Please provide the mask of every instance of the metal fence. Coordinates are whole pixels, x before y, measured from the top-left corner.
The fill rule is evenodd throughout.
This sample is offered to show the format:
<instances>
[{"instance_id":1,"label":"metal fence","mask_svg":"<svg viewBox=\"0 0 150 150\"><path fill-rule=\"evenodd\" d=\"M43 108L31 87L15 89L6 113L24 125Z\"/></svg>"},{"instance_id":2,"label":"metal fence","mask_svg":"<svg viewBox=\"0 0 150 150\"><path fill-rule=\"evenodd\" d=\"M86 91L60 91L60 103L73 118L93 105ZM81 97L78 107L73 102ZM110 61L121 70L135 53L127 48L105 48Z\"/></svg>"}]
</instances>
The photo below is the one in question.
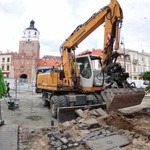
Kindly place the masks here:
<instances>
[{"instance_id":1,"label":"metal fence","mask_svg":"<svg viewBox=\"0 0 150 150\"><path fill-rule=\"evenodd\" d=\"M35 92L35 81L30 81L30 82L25 79L19 79L9 78L5 78L4 80L10 83L10 90L14 91L18 93L25 92Z\"/></svg>"}]
</instances>

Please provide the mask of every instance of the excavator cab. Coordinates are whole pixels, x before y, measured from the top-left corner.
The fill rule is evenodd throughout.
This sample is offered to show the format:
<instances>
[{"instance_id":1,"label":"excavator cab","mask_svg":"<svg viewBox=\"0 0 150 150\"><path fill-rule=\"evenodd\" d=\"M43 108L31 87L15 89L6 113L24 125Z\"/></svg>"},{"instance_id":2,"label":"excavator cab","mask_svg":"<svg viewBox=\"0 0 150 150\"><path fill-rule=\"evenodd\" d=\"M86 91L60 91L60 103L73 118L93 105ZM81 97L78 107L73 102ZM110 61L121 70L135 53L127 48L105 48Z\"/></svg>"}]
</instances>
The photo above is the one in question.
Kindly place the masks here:
<instances>
[{"instance_id":1,"label":"excavator cab","mask_svg":"<svg viewBox=\"0 0 150 150\"><path fill-rule=\"evenodd\" d=\"M128 76L129 78L129 74L125 72L124 68L122 67L120 63L116 62L117 58L113 56L118 56L114 53L110 59L116 58L114 62L107 65L106 69L104 71L102 68L101 58L96 56L86 55L79 56L75 59L79 67L80 79L80 85L83 87L87 87L91 90L92 88L99 87L99 90L96 91L100 93L100 95L104 102L106 102L107 110L109 112L115 110L132 106L140 104L145 94L144 89L140 88L137 88L131 84L130 85L127 81Z\"/></svg>"},{"instance_id":2,"label":"excavator cab","mask_svg":"<svg viewBox=\"0 0 150 150\"><path fill-rule=\"evenodd\" d=\"M99 86L103 86L103 78L101 62L101 58L97 56L92 56L88 54L86 55L78 56L76 59L77 65L78 63L80 78L80 85L83 87L90 87Z\"/></svg>"}]
</instances>

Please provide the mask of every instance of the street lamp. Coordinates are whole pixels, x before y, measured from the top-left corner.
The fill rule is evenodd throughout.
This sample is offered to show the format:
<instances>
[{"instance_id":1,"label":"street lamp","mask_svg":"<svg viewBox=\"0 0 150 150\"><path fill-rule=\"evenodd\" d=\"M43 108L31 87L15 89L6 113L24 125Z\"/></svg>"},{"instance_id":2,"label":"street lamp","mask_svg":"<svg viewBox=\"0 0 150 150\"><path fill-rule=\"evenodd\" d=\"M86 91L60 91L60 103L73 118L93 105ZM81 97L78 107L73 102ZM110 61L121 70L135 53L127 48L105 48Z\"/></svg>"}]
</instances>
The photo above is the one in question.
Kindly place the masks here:
<instances>
[{"instance_id":1,"label":"street lamp","mask_svg":"<svg viewBox=\"0 0 150 150\"><path fill-rule=\"evenodd\" d=\"M122 40L120 44L122 45L123 49L124 62L124 68L126 71L126 59L125 61L126 57L125 59L126 56L125 51L125 45L123 41Z\"/></svg>"}]
</instances>

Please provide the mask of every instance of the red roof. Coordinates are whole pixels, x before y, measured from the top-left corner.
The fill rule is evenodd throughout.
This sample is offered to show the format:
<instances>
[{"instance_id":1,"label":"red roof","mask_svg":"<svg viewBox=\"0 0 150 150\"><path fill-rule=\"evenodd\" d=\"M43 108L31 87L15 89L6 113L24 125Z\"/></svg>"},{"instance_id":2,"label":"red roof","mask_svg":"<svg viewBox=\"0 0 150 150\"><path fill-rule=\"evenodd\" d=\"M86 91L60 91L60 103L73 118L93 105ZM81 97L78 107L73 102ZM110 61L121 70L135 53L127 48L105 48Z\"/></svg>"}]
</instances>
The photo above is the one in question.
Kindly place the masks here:
<instances>
[{"instance_id":1,"label":"red roof","mask_svg":"<svg viewBox=\"0 0 150 150\"><path fill-rule=\"evenodd\" d=\"M40 67L44 67L49 66L47 67L52 67L55 66L53 67L60 65L61 64L61 60L53 60L55 59L48 60L50 59L46 60L40 59L38 62L38 66ZM54 55L54 57L55 57L55 56Z\"/></svg>"},{"instance_id":2,"label":"red roof","mask_svg":"<svg viewBox=\"0 0 150 150\"><path fill-rule=\"evenodd\" d=\"M84 50L84 51L76 55L79 56L87 54L91 54L92 51L90 50Z\"/></svg>"},{"instance_id":3,"label":"red roof","mask_svg":"<svg viewBox=\"0 0 150 150\"><path fill-rule=\"evenodd\" d=\"M94 50L90 51L92 50L86 50L78 54L77 56L88 54L95 56L99 56L102 57L103 53L101 49L98 49Z\"/></svg>"},{"instance_id":4,"label":"red roof","mask_svg":"<svg viewBox=\"0 0 150 150\"><path fill-rule=\"evenodd\" d=\"M101 49L96 49L98 50L93 50L91 54L91 55L95 56L99 56L102 57L103 55L103 53Z\"/></svg>"},{"instance_id":5,"label":"red roof","mask_svg":"<svg viewBox=\"0 0 150 150\"><path fill-rule=\"evenodd\" d=\"M38 66L40 67L44 67L49 66L47 67L52 67L55 66L53 67L59 66L62 62L60 57L58 56L48 56L46 57L47 56L44 57L38 61ZM99 56L102 57L103 53L101 49L98 49L94 50L86 50L78 54L77 56L88 54L95 56Z\"/></svg>"}]
</instances>

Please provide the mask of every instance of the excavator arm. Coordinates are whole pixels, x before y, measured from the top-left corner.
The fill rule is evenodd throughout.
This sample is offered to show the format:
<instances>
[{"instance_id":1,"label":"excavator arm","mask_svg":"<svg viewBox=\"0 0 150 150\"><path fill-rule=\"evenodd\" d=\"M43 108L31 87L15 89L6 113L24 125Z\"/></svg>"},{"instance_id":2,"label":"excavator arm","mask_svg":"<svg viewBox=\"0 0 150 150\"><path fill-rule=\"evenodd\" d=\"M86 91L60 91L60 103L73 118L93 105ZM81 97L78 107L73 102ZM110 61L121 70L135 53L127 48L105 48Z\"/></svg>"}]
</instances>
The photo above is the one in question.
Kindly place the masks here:
<instances>
[{"instance_id":1,"label":"excavator arm","mask_svg":"<svg viewBox=\"0 0 150 150\"><path fill-rule=\"evenodd\" d=\"M72 81L76 75L75 74L75 56L75 52L74 52L77 46L89 35L96 29L101 25L104 24L105 31L104 34L104 45L103 58L102 65L104 69L108 63L108 61L107 60L113 51L113 49L117 50L119 47L119 32L121 25L123 17L123 13L121 8L117 1L115 0L111 0L110 4L108 6L104 7L98 11L99 12L93 14L86 22L78 26L73 32L65 41L61 46L62 58L64 70L65 78L66 78L65 81L66 83L67 81L68 85L72 86L74 85ZM115 41L115 45L114 47L114 43Z\"/></svg>"}]
</instances>

